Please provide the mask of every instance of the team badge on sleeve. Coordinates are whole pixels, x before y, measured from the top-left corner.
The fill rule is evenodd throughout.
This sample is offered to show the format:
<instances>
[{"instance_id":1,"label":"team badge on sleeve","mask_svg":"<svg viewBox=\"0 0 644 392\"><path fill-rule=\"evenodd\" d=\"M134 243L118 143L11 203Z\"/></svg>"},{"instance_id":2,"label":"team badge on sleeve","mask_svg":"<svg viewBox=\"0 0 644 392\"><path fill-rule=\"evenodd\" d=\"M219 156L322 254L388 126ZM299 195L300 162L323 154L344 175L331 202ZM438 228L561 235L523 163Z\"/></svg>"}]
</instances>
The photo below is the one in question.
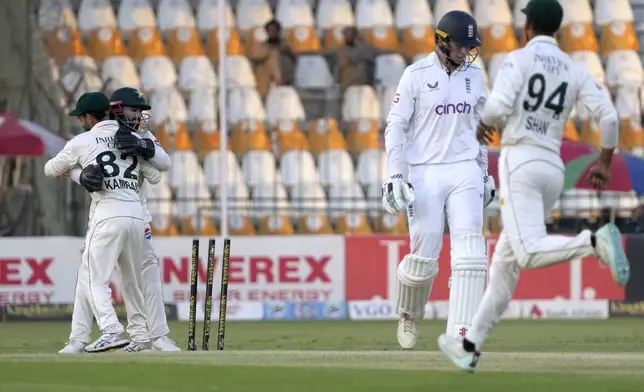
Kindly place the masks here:
<instances>
[{"instance_id":1,"label":"team badge on sleeve","mask_svg":"<svg viewBox=\"0 0 644 392\"><path fill-rule=\"evenodd\" d=\"M145 236L144 234L145 239L150 240L152 237L152 233L150 228L148 227L146 227L145 230Z\"/></svg>"}]
</instances>

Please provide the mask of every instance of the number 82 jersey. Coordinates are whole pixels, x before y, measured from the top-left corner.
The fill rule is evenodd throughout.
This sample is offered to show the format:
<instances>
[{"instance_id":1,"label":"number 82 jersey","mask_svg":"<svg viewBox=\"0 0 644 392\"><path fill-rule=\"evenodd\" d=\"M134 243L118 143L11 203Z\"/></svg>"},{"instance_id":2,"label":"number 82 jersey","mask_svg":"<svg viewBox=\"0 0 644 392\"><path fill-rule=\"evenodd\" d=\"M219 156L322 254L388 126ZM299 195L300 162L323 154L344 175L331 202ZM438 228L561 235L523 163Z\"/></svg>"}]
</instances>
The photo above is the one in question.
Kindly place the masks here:
<instances>
[{"instance_id":1,"label":"number 82 jersey","mask_svg":"<svg viewBox=\"0 0 644 392\"><path fill-rule=\"evenodd\" d=\"M574 106L578 102L586 106L589 111L600 118L600 128L617 126L615 110L609 98L584 67L576 63L560 49L553 37L539 36L530 40L526 47L511 52L506 58L495 80L493 90L488 99L482 118L487 124L498 124L500 119L505 118L506 122L501 139L501 146L509 145L526 144L544 147L559 154L565 124Z\"/></svg>"}]
</instances>

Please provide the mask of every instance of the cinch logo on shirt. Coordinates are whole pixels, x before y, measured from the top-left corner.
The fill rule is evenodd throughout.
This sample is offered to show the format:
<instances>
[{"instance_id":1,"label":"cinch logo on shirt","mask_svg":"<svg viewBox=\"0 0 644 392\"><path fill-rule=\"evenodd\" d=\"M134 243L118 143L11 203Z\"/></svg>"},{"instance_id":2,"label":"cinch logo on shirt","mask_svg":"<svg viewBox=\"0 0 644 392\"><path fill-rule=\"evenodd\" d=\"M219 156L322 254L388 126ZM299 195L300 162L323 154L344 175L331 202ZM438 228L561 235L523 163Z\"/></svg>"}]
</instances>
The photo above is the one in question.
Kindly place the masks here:
<instances>
[{"instance_id":1,"label":"cinch logo on shirt","mask_svg":"<svg viewBox=\"0 0 644 392\"><path fill-rule=\"evenodd\" d=\"M442 105L437 106L435 110L437 115L443 115L459 113L460 114L465 113L469 114L472 108L471 105L466 102L454 104L449 103Z\"/></svg>"}]
</instances>

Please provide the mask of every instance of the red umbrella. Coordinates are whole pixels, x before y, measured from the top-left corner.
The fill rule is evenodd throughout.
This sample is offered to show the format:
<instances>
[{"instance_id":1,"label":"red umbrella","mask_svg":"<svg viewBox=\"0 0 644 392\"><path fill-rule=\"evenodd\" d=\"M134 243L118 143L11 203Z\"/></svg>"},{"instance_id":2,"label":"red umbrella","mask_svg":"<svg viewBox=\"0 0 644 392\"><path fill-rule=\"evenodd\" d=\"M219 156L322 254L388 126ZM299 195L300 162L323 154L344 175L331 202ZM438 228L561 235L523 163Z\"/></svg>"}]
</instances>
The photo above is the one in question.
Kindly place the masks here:
<instances>
[{"instance_id":1,"label":"red umbrella","mask_svg":"<svg viewBox=\"0 0 644 392\"><path fill-rule=\"evenodd\" d=\"M53 156L62 150L67 140L61 136L54 133L33 122L13 117L10 113L0 114L0 156Z\"/></svg>"}]
</instances>

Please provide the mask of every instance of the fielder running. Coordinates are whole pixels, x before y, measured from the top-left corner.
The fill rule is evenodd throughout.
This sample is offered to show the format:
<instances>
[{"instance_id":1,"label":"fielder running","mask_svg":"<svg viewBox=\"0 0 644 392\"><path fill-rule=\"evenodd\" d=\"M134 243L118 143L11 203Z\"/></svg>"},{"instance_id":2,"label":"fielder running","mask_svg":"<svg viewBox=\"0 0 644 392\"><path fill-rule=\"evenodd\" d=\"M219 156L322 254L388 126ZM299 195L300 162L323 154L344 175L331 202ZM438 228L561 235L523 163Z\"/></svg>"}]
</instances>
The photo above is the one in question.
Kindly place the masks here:
<instances>
[{"instance_id":1,"label":"fielder running","mask_svg":"<svg viewBox=\"0 0 644 392\"><path fill-rule=\"evenodd\" d=\"M442 334L438 340L440 349L462 370L473 371L480 355L481 347L507 307L515 289L521 268L541 268L573 259L595 256L610 268L614 281L625 286L629 277L629 265L621 243L621 235L614 224L606 224L594 234L589 230L584 230L575 237L547 235L544 220L561 195L564 183L564 166L559 153L564 125L577 99L600 120L602 148L598 164L591 168L589 180L598 188L604 188L609 183L611 161L618 138L618 119L615 109L587 70L576 63L558 47L555 36L563 18L563 9L556 0L532 0L523 11L527 17L525 32L528 43L525 48L509 53L495 82L494 88L485 107L478 132L480 140L487 141L492 133L492 126L500 126L507 117L507 123L501 138L501 154L499 165L501 212L504 226L494 253L490 270L490 280L472 326L463 340Z\"/></svg>"},{"instance_id":2,"label":"fielder running","mask_svg":"<svg viewBox=\"0 0 644 392\"><path fill-rule=\"evenodd\" d=\"M92 312L102 333L100 338L86 347L86 351L99 351L117 341L127 341L124 328L119 321L114 310L109 286L111 275L116 267L121 278L128 321L128 332L132 341L126 348L127 352L141 351L151 348L150 335L147 329L143 295L140 288L145 222L138 191L140 177L146 178L151 183L159 183L162 174L149 163L144 160L139 161L137 156L124 154L116 148L115 139L118 132L123 132L116 121L107 120L110 109L109 99L101 93L86 93L79 98L75 109L68 114L77 117L87 127L91 126L90 130L75 137L66 144L65 148L45 165L45 175L55 177L67 177L76 165L81 165L80 183L84 183L87 176L93 176L98 169L104 176L103 189L91 193L93 209L78 275L76 294L89 300Z\"/></svg>"},{"instance_id":3,"label":"fielder running","mask_svg":"<svg viewBox=\"0 0 644 392\"><path fill-rule=\"evenodd\" d=\"M164 172L170 169L171 161L169 157L153 134L148 130L146 118L142 111L151 109L143 94L136 89L128 87L124 87L115 91L110 98L112 109L112 113L121 126L137 131L142 139L148 140L145 147L141 145L140 140L131 134L119 133L116 143L118 148L123 152L133 153L146 160L160 171ZM169 330L165 312L160 271L157 258L152 244L150 223L152 219L147 207L147 200L143 184L139 182L139 193L144 213L145 226L144 257L142 266L141 285L144 297L147 320L152 342L152 349L159 351L181 351L168 336ZM93 319L89 302L81 296L77 296L75 302L69 343L59 353L80 353L85 352L85 347L90 339ZM80 181L81 168L77 166L71 172L70 177L76 182L85 186L88 191L92 192L102 189L103 179L102 172L98 172L96 177L83 184ZM123 346L127 341L116 341L100 350L105 351Z\"/></svg>"},{"instance_id":4,"label":"fielder running","mask_svg":"<svg viewBox=\"0 0 644 392\"><path fill-rule=\"evenodd\" d=\"M445 214L450 228L452 274L447 325L447 334L458 335L469 327L484 290L487 269L486 242L482 234L483 220L483 208L490 203L494 195L494 181L487 173L487 147L477 141L475 131L487 94L481 70L472 63L476 56L470 53L481 45L477 35L477 24L472 16L462 11L450 11L441 18L436 29L437 48L435 52L407 68L401 77L387 121L385 136L389 179L383 185L383 206L392 215L407 209L409 221L411 253L404 257L397 270L398 291L397 311L400 316L397 332L398 342L404 349L411 349L416 344L419 332L419 321L424 315L424 308L438 272L438 259L443 242Z\"/></svg>"}]
</instances>

